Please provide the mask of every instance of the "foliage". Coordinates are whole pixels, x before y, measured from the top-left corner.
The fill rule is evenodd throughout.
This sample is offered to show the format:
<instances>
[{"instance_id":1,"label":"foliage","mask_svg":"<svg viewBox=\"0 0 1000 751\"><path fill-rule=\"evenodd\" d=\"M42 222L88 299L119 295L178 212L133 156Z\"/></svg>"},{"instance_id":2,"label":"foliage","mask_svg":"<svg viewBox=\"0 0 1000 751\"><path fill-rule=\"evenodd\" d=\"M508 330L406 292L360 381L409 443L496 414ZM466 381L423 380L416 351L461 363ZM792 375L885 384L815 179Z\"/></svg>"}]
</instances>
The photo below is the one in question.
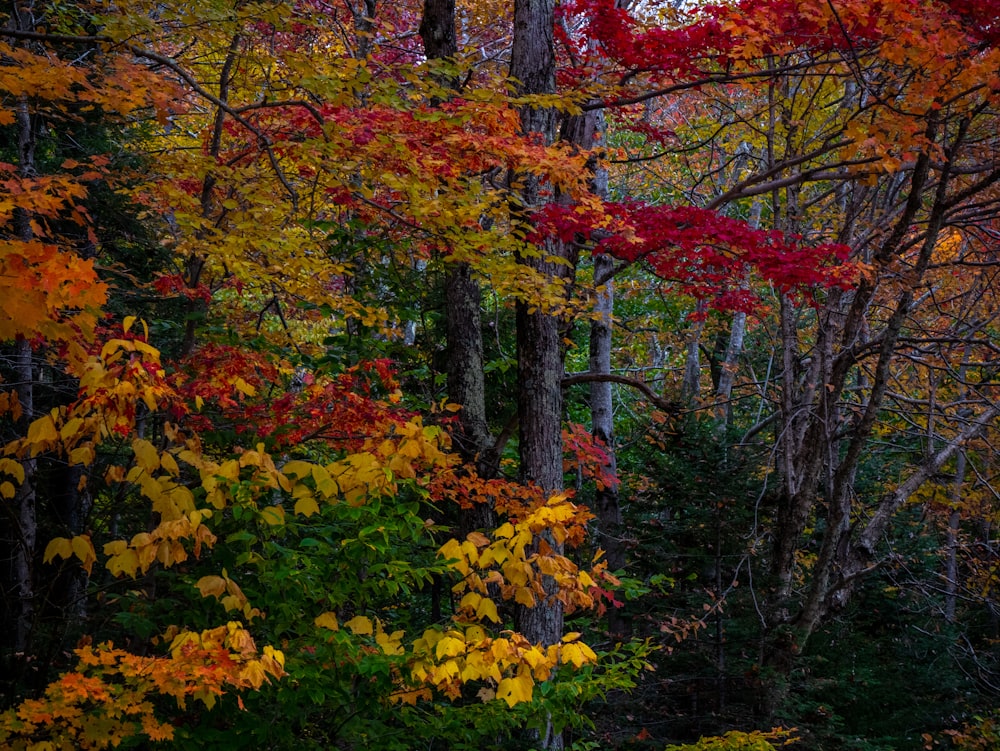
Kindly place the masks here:
<instances>
[{"instance_id":1,"label":"foliage","mask_svg":"<svg viewBox=\"0 0 1000 751\"><path fill-rule=\"evenodd\" d=\"M697 744L680 746L676 745L669 745L665 751L772 751L775 747L770 741L781 741L780 746L795 742L795 738L791 737L791 731L777 729L769 732L755 731L747 733L736 731L730 731L719 737L702 739Z\"/></svg>"},{"instance_id":2,"label":"foliage","mask_svg":"<svg viewBox=\"0 0 1000 751\"><path fill-rule=\"evenodd\" d=\"M575 742L640 748L722 732L673 749L770 749L793 740L791 731L737 732L786 720L815 748L876 748L949 736L955 747L988 748L994 720L963 721L991 704L996 668L995 422L998 42L994 2L751 0L681 10L668 4L573 0L532 21L556 38L543 82L511 81L501 65L527 42L506 3L458 3L456 55L431 61L419 45L432 3L211 2L18 4L0 30L0 279L0 341L4 342L0 498L10 527L3 578L17 622L5 644L0 742L13 749L98 748L168 743L177 748L526 748ZM584 426L594 402L577 389L539 434L525 428L538 364L555 390L568 362L575 380L615 383L618 441ZM454 312L444 290L456 267L467 272L486 324L473 333L483 373L455 373L442 329ZM488 443L458 452L467 405L449 404L442 385L463 375L481 384ZM611 573L590 533L623 511L628 566ZM582 347L591 318L615 325L614 360L599 372ZM540 441L555 474L537 483L525 446ZM590 315L596 298L618 285L614 311ZM913 658L924 651L951 658L932 674ZM533 642L524 624L546 618L550 637ZM602 144L594 111L608 110L612 131ZM590 272L610 258L611 279ZM535 340L526 321L549 325Z\"/></svg>"}]
</instances>

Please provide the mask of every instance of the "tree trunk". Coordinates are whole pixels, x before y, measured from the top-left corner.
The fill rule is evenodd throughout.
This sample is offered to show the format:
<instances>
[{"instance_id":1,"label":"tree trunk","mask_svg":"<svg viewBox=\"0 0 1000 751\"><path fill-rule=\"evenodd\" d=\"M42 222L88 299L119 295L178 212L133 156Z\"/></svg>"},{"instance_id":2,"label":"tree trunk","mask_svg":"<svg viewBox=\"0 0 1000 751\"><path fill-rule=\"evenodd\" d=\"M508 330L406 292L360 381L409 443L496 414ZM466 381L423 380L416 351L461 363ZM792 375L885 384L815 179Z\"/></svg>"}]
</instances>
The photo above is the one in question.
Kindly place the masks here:
<instances>
[{"instance_id":1,"label":"tree trunk","mask_svg":"<svg viewBox=\"0 0 1000 751\"><path fill-rule=\"evenodd\" d=\"M445 306L447 353L447 385L449 401L463 407L458 414L459 427L456 433L456 448L466 463L473 464L481 477L490 478L496 473L498 460L486 415L484 353L481 322L481 290L468 263L449 263L445 269ZM421 24L419 30L428 60L452 58L458 51L455 17L455 0L425 0ZM459 531L462 536L474 530L489 529L495 526L495 513L489 505L478 504L460 514ZM441 83L455 89L458 81L449 79Z\"/></svg>"},{"instance_id":2,"label":"tree trunk","mask_svg":"<svg viewBox=\"0 0 1000 751\"><path fill-rule=\"evenodd\" d=\"M696 319L693 323L687 346L687 353L685 361L685 366L681 388L681 401L685 403L693 402L698 397L700 390L701 362L700 357L701 338L704 328L704 315L708 310L707 304L704 300L698 299L695 311Z\"/></svg>"},{"instance_id":3,"label":"tree trunk","mask_svg":"<svg viewBox=\"0 0 1000 751\"><path fill-rule=\"evenodd\" d=\"M26 654L29 650L30 638L35 616L35 596L34 563L37 550L37 459L27 456L22 462L24 478L14 497L13 510L14 523L12 573L12 588L15 593L12 645L15 653ZM23 414L16 427L23 436L34 417L34 379L33 352L30 342L20 337L15 343L14 366L17 380L16 393ZM31 112L27 96L21 95L16 105L15 120L17 134L18 174L25 179L37 176L35 157L37 123ZM10 15L10 24L18 31L35 31L34 3L15 4ZM19 241L30 242L34 235L30 222L31 218L25 211L18 209L14 217L14 231Z\"/></svg>"},{"instance_id":4,"label":"tree trunk","mask_svg":"<svg viewBox=\"0 0 1000 751\"><path fill-rule=\"evenodd\" d=\"M952 491L952 501L953 507L949 514L946 536L945 605L945 619L951 623L955 621L958 588L958 554L961 513L959 506L961 499L961 491L964 483L966 467L965 451L959 451L956 460L956 468Z\"/></svg>"},{"instance_id":5,"label":"tree trunk","mask_svg":"<svg viewBox=\"0 0 1000 751\"><path fill-rule=\"evenodd\" d=\"M25 476L15 495L13 513L15 526L13 540L12 583L15 594L13 620L13 649L15 653L25 654L29 652L30 640L35 614L34 563L37 551L37 502L36 481L37 459L26 458L21 461ZM33 354L29 341L20 338L15 345L16 371L18 379L17 393L23 416L17 427L20 433L25 434L34 415L33 374Z\"/></svg>"},{"instance_id":6,"label":"tree trunk","mask_svg":"<svg viewBox=\"0 0 1000 751\"><path fill-rule=\"evenodd\" d=\"M951 510L949 514L946 536L945 606L945 617L950 622L955 622L958 588L958 559L959 537L961 519L962 491L965 482L966 468L966 455L964 450L960 450L956 457L956 465L951 494ZM966 344L958 375L959 382L966 383L971 355L971 347ZM963 388L962 401L969 398L969 390ZM933 424L929 416L928 429ZM933 433L928 438L933 441Z\"/></svg>"},{"instance_id":7,"label":"tree trunk","mask_svg":"<svg viewBox=\"0 0 1000 751\"><path fill-rule=\"evenodd\" d=\"M593 375L610 375L613 338L614 287L614 261L611 256L601 254L594 257L594 278L597 285L594 302L594 317L591 322L589 345L589 373ZM606 485L595 489L593 512L597 520L596 539L598 546L604 549L609 570L613 571L624 568L626 562L624 546L622 542L622 522L618 486ZM594 379L590 384L591 432L595 438L604 444L608 459L600 471L610 477L618 475L614 442L613 385L610 380ZM588 151L603 140L604 116L599 109L587 114L573 117L564 129L563 138ZM595 164L591 188L594 193L603 198L607 197L607 172ZM610 610L608 617L609 630L614 634L625 635L625 624L615 610Z\"/></svg>"},{"instance_id":8,"label":"tree trunk","mask_svg":"<svg viewBox=\"0 0 1000 751\"><path fill-rule=\"evenodd\" d=\"M562 322L558 316L520 299L516 305L518 381L519 451L523 481L538 485L546 495L562 490L563 481L561 425L562 421ZM516 83L516 94L550 94L555 92L555 69L553 39L554 0L515 0L510 74ZM518 609L518 628L530 642L546 645L558 643L563 631L563 605L552 596L555 592L555 582L548 580L543 583L547 597L533 607ZM551 259L569 259L569 248L556 241L547 241L534 252L526 252L517 260L547 280L566 279L575 269ZM521 111L522 129L526 137L539 137L545 143L552 143L555 136L555 112L549 108L526 106ZM520 209L526 213L537 209L542 198L538 177L521 175ZM539 745L545 749L562 749L562 740L549 723L546 731L539 734ZM558 554L563 547L549 534L542 533L533 545L546 545Z\"/></svg>"},{"instance_id":9,"label":"tree trunk","mask_svg":"<svg viewBox=\"0 0 1000 751\"><path fill-rule=\"evenodd\" d=\"M591 323L589 373L597 375L607 375L611 373L612 321L614 296L613 283L610 277L613 267L613 259L603 254L595 257L594 262L595 279L608 279L597 291L594 307L595 316ZM610 571L625 567L625 553L621 538L622 522L618 490L615 485L596 489L594 512L597 518L597 542L606 552L606 558ZM613 406L613 384L609 381L594 380L590 385L590 399L592 432L595 438L603 442L607 448L608 464L601 469L612 476L617 472L614 441Z\"/></svg>"},{"instance_id":10,"label":"tree trunk","mask_svg":"<svg viewBox=\"0 0 1000 751\"><path fill-rule=\"evenodd\" d=\"M817 627L849 602L856 584L879 564L877 549L900 507L962 449L963 445L991 428L1000 414L1000 406L985 393L962 401L977 406L967 416L953 415L954 435L940 448L932 451L901 481L890 486L858 514L853 486L896 378L895 367L906 354L908 328L920 323L914 316L925 274L943 234L953 198L950 194L953 160L965 137L967 123L958 123L941 147L944 158L932 166L929 155L921 153L908 177L909 195L889 206L891 221L870 254L878 272L861 280L852 292L831 291L826 305L816 316L814 344L805 359L800 353L795 320L789 302L783 301L781 325L785 361L782 378L781 421L777 451L781 482L772 560L773 588L768 604L768 633L765 637L764 662L779 673L786 672ZM895 283L891 267L907 251L907 285L900 291L880 330L868 332L866 320L884 274L891 284ZM807 520L818 517L819 552L802 593L793 592L796 553L800 547ZM937 124L931 119L925 133L930 142L938 141ZM853 373L864 386L860 397L848 387ZM921 228L919 246L906 242L917 223Z\"/></svg>"},{"instance_id":11,"label":"tree trunk","mask_svg":"<svg viewBox=\"0 0 1000 751\"><path fill-rule=\"evenodd\" d=\"M455 23L455 0L424 0L423 13L419 30L427 59L443 59L454 56L458 52L457 35Z\"/></svg>"}]
</instances>

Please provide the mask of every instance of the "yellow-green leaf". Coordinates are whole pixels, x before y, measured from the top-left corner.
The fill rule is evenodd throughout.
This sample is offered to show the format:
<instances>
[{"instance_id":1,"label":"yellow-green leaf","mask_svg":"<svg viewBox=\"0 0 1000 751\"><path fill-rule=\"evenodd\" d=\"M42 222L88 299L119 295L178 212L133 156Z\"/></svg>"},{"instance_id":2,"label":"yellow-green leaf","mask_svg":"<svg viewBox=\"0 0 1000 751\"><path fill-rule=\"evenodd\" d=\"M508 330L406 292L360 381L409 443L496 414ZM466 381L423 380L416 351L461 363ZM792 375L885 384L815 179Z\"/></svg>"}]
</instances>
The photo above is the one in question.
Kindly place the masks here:
<instances>
[{"instance_id":1,"label":"yellow-green leaf","mask_svg":"<svg viewBox=\"0 0 1000 751\"><path fill-rule=\"evenodd\" d=\"M268 506L261 510L261 517L269 526L277 526L285 524L285 518L284 507L273 505L272 506Z\"/></svg>"},{"instance_id":2,"label":"yellow-green leaf","mask_svg":"<svg viewBox=\"0 0 1000 751\"><path fill-rule=\"evenodd\" d=\"M319 512L319 507L314 497L310 494L301 497L295 502L294 509L295 514L307 517Z\"/></svg>"}]
</instances>

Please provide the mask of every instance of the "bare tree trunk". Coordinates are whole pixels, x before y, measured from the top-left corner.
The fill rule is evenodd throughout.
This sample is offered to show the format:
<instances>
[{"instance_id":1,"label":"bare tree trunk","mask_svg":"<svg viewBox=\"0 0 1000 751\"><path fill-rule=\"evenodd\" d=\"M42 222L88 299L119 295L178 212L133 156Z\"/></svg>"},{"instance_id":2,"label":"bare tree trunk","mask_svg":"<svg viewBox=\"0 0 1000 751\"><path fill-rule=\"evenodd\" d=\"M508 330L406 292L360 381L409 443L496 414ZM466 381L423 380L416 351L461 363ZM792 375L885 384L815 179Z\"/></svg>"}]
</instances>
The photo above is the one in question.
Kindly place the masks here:
<instances>
[{"instance_id":1,"label":"bare tree trunk","mask_svg":"<svg viewBox=\"0 0 1000 751\"><path fill-rule=\"evenodd\" d=\"M594 273L596 280L608 279L597 291L594 307L595 316L591 323L589 373L596 375L609 375L611 371L612 321L614 298L613 282L610 277L614 266L612 258L602 254L594 258ZM621 538L622 521L618 490L614 485L596 489L594 510L598 524L598 543L606 552L606 558L610 571L625 567L625 553ZM613 476L617 472L614 442L613 385L610 381L595 380L590 383L590 399L592 430L593 436L603 442L607 448L608 462L601 470Z\"/></svg>"},{"instance_id":2,"label":"bare tree trunk","mask_svg":"<svg viewBox=\"0 0 1000 751\"><path fill-rule=\"evenodd\" d=\"M945 595L945 617L950 622L954 622L957 602L958 582L958 554L961 513L962 489L965 481L966 469L966 455L964 450L960 450L956 457L956 466L951 495L951 510L949 514L946 536ZM971 347L967 342L958 374L958 379L961 384L966 382L971 354ZM966 387L961 394L964 402L969 396L969 391ZM931 432L932 416L928 417L928 431ZM928 438L933 441L933 433Z\"/></svg>"},{"instance_id":3,"label":"bare tree trunk","mask_svg":"<svg viewBox=\"0 0 1000 751\"><path fill-rule=\"evenodd\" d=\"M36 481L37 459L25 457L22 461L24 478L14 497L14 513L15 529L12 569L15 600L13 649L17 653L27 654L35 615L34 562L37 550L37 500ZM25 433L34 416L33 371L32 363L33 353L29 342L22 338L15 343L16 370L18 381L17 392L23 416L18 427L20 432Z\"/></svg>"},{"instance_id":4,"label":"bare tree trunk","mask_svg":"<svg viewBox=\"0 0 1000 751\"><path fill-rule=\"evenodd\" d=\"M424 0L423 13L419 30L424 46L426 56L429 60L436 59L443 59L454 56L458 52L457 33L455 23L455 13L456 5L455 0Z\"/></svg>"},{"instance_id":5,"label":"bare tree trunk","mask_svg":"<svg viewBox=\"0 0 1000 751\"><path fill-rule=\"evenodd\" d=\"M699 299L696 304L696 319L693 324L687 346L687 355L685 361L685 366L681 388L681 402L691 402L698 397L700 390L701 364L700 356L701 338L704 328L704 322L703 317L708 308L705 301Z\"/></svg>"},{"instance_id":6,"label":"bare tree trunk","mask_svg":"<svg viewBox=\"0 0 1000 751\"><path fill-rule=\"evenodd\" d=\"M865 315L876 293L878 279L863 279L851 293L833 292L815 327L816 341L807 363L798 364L792 317L782 314L785 354L779 458L783 484L775 533L775 590L769 606L769 625L772 635L786 633L791 639L772 638L772 666L790 662L825 618L847 605L856 583L878 564L877 548L897 512L916 491L963 449L963 445L991 428L1000 414L1000 406L986 394L963 400L978 407L967 415L955 414L955 434L940 448L932 451L903 479L857 516L852 486L887 398L894 371L920 287L947 219L952 159L965 137L967 122L959 123L942 149L945 156L931 181L931 163L927 154L921 154L907 180L910 192L871 256L881 269L889 266L907 245L905 239L914 222L921 221L920 245L913 249L909 280L880 330L865 334ZM795 551L803 531L802 522L812 514L825 515L818 556L810 571L807 587L797 603L791 598ZM867 357L864 398L845 416L841 407L850 374L858 368ZM939 131L932 120L927 127L928 140L935 140Z\"/></svg>"},{"instance_id":7,"label":"bare tree trunk","mask_svg":"<svg viewBox=\"0 0 1000 751\"><path fill-rule=\"evenodd\" d=\"M495 474L498 461L486 414L484 354L481 320L481 290L468 263L451 263L446 265L445 293L447 354L447 388L450 401L463 407L458 414L459 426L456 436L456 447L465 462L473 464L481 477L488 478ZM425 0L420 30L427 59L432 60L453 57L458 51L455 17L455 0ZM487 504L479 504L461 512L459 521L460 533L464 535L471 531L495 526L495 511ZM448 79L441 83L451 88L457 87L457 81Z\"/></svg>"},{"instance_id":8,"label":"bare tree trunk","mask_svg":"<svg viewBox=\"0 0 1000 751\"><path fill-rule=\"evenodd\" d=\"M716 392L716 397L720 406L720 417L725 417L726 424L730 422L732 414L731 404L732 392L738 367L738 363L743 351L743 346L746 330L747 313L738 310L733 315L728 342L723 360L721 364L719 380Z\"/></svg>"},{"instance_id":9,"label":"bare tree trunk","mask_svg":"<svg viewBox=\"0 0 1000 751\"><path fill-rule=\"evenodd\" d=\"M613 337L614 289L614 262L612 257L602 254L594 257L594 278L597 285L594 302L594 316L591 322L589 345L589 373L597 376L610 375ZM622 542L622 522L618 486L605 484L595 489L593 512L597 520L596 536L598 545L605 550L605 558L611 571L623 568L626 563L624 546ZM597 378L590 383L591 430L594 437L604 445L608 461L600 471L611 478L617 475L613 404L613 385L610 380ZM589 150L603 141L604 119L601 109L586 114L572 117L563 131L563 138L585 150ZM607 171L595 163L591 188L594 193L603 198L607 197ZM615 610L610 610L608 617L609 630L614 634L624 635L626 625Z\"/></svg>"},{"instance_id":10,"label":"bare tree trunk","mask_svg":"<svg viewBox=\"0 0 1000 751\"><path fill-rule=\"evenodd\" d=\"M349 6L352 14L355 30L355 38L356 48L354 52L355 57L359 59L367 58L371 51L377 6L377 0L351 0Z\"/></svg>"},{"instance_id":11,"label":"bare tree trunk","mask_svg":"<svg viewBox=\"0 0 1000 751\"><path fill-rule=\"evenodd\" d=\"M563 485L561 424L562 420L562 322L559 316L520 300L516 305L518 380L519 450L523 480L537 485L547 494L560 491ZM553 40L554 0L515 0L510 75L516 83L518 94L550 94L555 92L555 66ZM530 608L521 608L518 613L518 627L529 641L546 645L558 643L563 631L563 605L554 598L555 582L548 580L543 583L547 598ZM563 265L558 260L569 260L569 247L557 241L547 241L538 253L525 253L518 261L547 280L564 280L575 271L575 264ZM540 137L547 144L555 138L555 112L548 108L526 106L520 111L524 135ZM524 174L520 196L523 211L529 212L537 208L542 198L538 178ZM545 749L562 749L562 740L549 723L546 731L539 734L539 745ZM562 546L549 534L544 533L534 542L561 554Z\"/></svg>"},{"instance_id":12,"label":"bare tree trunk","mask_svg":"<svg viewBox=\"0 0 1000 751\"><path fill-rule=\"evenodd\" d=\"M716 389L716 398L719 404L717 414L719 418L725 418L725 425L730 424L732 417L731 400L740 358L743 352L747 321L747 314L742 311L736 311L733 315L728 342L721 365L719 379ZM754 230L759 227L763 206L762 202L758 200L753 203L748 223ZM748 283L744 282L740 289L749 289Z\"/></svg>"},{"instance_id":13,"label":"bare tree trunk","mask_svg":"<svg viewBox=\"0 0 1000 751\"><path fill-rule=\"evenodd\" d=\"M13 647L16 653L24 653L28 651L35 614L35 597L34 562L37 550L37 492L36 485L37 459L27 456L22 462L24 478L15 495L13 512L15 527L12 567L13 589L16 594L15 601ZM16 340L14 357L17 382L16 390L22 413L17 429L22 434L26 434L28 426L34 418L34 381L33 352L30 342L22 337ZM30 110L27 95L20 95L16 106L15 121L17 133L18 173L23 179L37 176L35 156L37 123ZM10 24L18 31L35 31L34 3L15 3L10 16ZM14 228L17 238L25 243L31 241L34 235L30 222L31 218L24 210L15 211Z\"/></svg>"},{"instance_id":14,"label":"bare tree trunk","mask_svg":"<svg viewBox=\"0 0 1000 751\"><path fill-rule=\"evenodd\" d=\"M945 617L950 623L955 621L958 586L958 560L957 555L959 544L959 536L961 513L959 506L961 499L966 470L966 457L964 451L959 451L956 460L956 467L951 496L952 508L949 514L946 536L945 606Z\"/></svg>"}]
</instances>

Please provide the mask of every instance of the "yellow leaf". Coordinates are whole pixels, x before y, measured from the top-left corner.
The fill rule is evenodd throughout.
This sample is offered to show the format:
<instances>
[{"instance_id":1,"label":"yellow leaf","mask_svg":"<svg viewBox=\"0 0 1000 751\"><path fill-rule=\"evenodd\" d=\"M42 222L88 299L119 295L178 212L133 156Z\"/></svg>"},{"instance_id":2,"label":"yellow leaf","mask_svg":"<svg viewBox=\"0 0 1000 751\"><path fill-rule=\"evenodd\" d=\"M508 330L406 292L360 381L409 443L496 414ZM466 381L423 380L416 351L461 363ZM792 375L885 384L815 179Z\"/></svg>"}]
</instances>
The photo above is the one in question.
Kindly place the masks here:
<instances>
[{"instance_id":1,"label":"yellow leaf","mask_svg":"<svg viewBox=\"0 0 1000 751\"><path fill-rule=\"evenodd\" d=\"M398 630L390 634L380 631L376 635L376 642L381 648L384 654L389 655L398 655L403 654L403 650L401 646L401 641L404 634L403 630Z\"/></svg>"},{"instance_id":2,"label":"yellow leaf","mask_svg":"<svg viewBox=\"0 0 1000 751\"><path fill-rule=\"evenodd\" d=\"M148 473L152 473L160 467L160 462L159 453L152 443L144 439L138 438L133 441L132 446L138 465Z\"/></svg>"},{"instance_id":3,"label":"yellow leaf","mask_svg":"<svg viewBox=\"0 0 1000 751\"><path fill-rule=\"evenodd\" d=\"M435 654L439 660L448 657L454 657L465 653L467 646L466 642L462 639L451 636L444 636L435 646Z\"/></svg>"},{"instance_id":4,"label":"yellow leaf","mask_svg":"<svg viewBox=\"0 0 1000 751\"><path fill-rule=\"evenodd\" d=\"M483 598L480 594L473 592L468 592L462 599L459 604L459 608L465 608L467 607L474 610L479 606L480 602Z\"/></svg>"},{"instance_id":5,"label":"yellow leaf","mask_svg":"<svg viewBox=\"0 0 1000 751\"><path fill-rule=\"evenodd\" d=\"M498 614L496 605L490 598L483 598L479 604L476 611L477 617L482 618L488 618L495 623L500 623L500 618Z\"/></svg>"},{"instance_id":6,"label":"yellow leaf","mask_svg":"<svg viewBox=\"0 0 1000 751\"><path fill-rule=\"evenodd\" d=\"M264 670L259 661L249 661L240 673L240 678L245 681L255 689L259 689L267 678Z\"/></svg>"},{"instance_id":7,"label":"yellow leaf","mask_svg":"<svg viewBox=\"0 0 1000 751\"><path fill-rule=\"evenodd\" d=\"M312 471L313 465L308 462L300 460L292 460L287 462L281 467L281 471L287 476L292 476L299 479L308 476Z\"/></svg>"},{"instance_id":8,"label":"yellow leaf","mask_svg":"<svg viewBox=\"0 0 1000 751\"><path fill-rule=\"evenodd\" d=\"M161 467L171 475L175 477L179 475L180 471L179 467L176 462L176 461L172 455L168 453L165 453L160 457Z\"/></svg>"},{"instance_id":9,"label":"yellow leaf","mask_svg":"<svg viewBox=\"0 0 1000 751\"><path fill-rule=\"evenodd\" d=\"M276 666L277 671L270 670L267 672L274 672L281 671L285 664L285 657L282 651L274 649L271 645L265 645L263 649L264 658L261 663L266 666L269 662Z\"/></svg>"},{"instance_id":10,"label":"yellow leaf","mask_svg":"<svg viewBox=\"0 0 1000 751\"><path fill-rule=\"evenodd\" d=\"M262 460L261 454L255 450L247 450L240 456L239 463L241 467L252 466L260 467Z\"/></svg>"},{"instance_id":11,"label":"yellow leaf","mask_svg":"<svg viewBox=\"0 0 1000 751\"><path fill-rule=\"evenodd\" d=\"M133 315L129 316L126 316L123 321L123 333L128 333L128 332L137 319L137 317Z\"/></svg>"},{"instance_id":12,"label":"yellow leaf","mask_svg":"<svg viewBox=\"0 0 1000 751\"><path fill-rule=\"evenodd\" d=\"M215 575L208 575L199 579L195 586L199 589L203 597L214 596L217 598L221 597L226 590L226 581L223 577Z\"/></svg>"},{"instance_id":13,"label":"yellow leaf","mask_svg":"<svg viewBox=\"0 0 1000 751\"><path fill-rule=\"evenodd\" d=\"M496 697L506 702L510 708L518 703L531 701L533 692L533 687L534 683L530 675L519 675L512 678L506 678L502 680L497 688Z\"/></svg>"},{"instance_id":14,"label":"yellow leaf","mask_svg":"<svg viewBox=\"0 0 1000 751\"><path fill-rule=\"evenodd\" d=\"M77 433L82 425L84 424L84 420L79 417L74 417L67 421L60 430L60 438L64 441L66 441Z\"/></svg>"},{"instance_id":15,"label":"yellow leaf","mask_svg":"<svg viewBox=\"0 0 1000 751\"><path fill-rule=\"evenodd\" d=\"M66 538L59 537L51 540L46 547L43 556L43 563L50 563L56 555L62 558L68 558L72 556L73 552L72 541Z\"/></svg>"},{"instance_id":16,"label":"yellow leaf","mask_svg":"<svg viewBox=\"0 0 1000 751\"><path fill-rule=\"evenodd\" d=\"M80 535L74 537L71 542L72 551L80 561L89 576L93 565L97 560L95 551L89 535Z\"/></svg>"},{"instance_id":17,"label":"yellow leaf","mask_svg":"<svg viewBox=\"0 0 1000 751\"><path fill-rule=\"evenodd\" d=\"M595 660L596 656L593 652L587 645L580 643L571 643L562 645L562 658L564 663L567 662L571 663L578 668L585 664Z\"/></svg>"},{"instance_id":18,"label":"yellow leaf","mask_svg":"<svg viewBox=\"0 0 1000 751\"><path fill-rule=\"evenodd\" d=\"M69 455L69 460L71 464L81 464L87 466L93 463L96 456L94 448L90 443L76 448L71 451Z\"/></svg>"},{"instance_id":19,"label":"yellow leaf","mask_svg":"<svg viewBox=\"0 0 1000 751\"><path fill-rule=\"evenodd\" d=\"M119 555L127 549L127 543L123 540L115 540L105 544L103 547L103 551L106 556L112 556Z\"/></svg>"},{"instance_id":20,"label":"yellow leaf","mask_svg":"<svg viewBox=\"0 0 1000 751\"><path fill-rule=\"evenodd\" d=\"M339 631L339 625L336 616L333 612L327 611L318 616L314 620L314 624L318 627L327 629L333 631Z\"/></svg>"},{"instance_id":21,"label":"yellow leaf","mask_svg":"<svg viewBox=\"0 0 1000 751\"><path fill-rule=\"evenodd\" d=\"M217 475L234 482L238 481L239 477L240 467L238 460L228 460L219 466L216 472Z\"/></svg>"},{"instance_id":22,"label":"yellow leaf","mask_svg":"<svg viewBox=\"0 0 1000 751\"><path fill-rule=\"evenodd\" d=\"M9 481L0 482L0 497L7 499L13 498L15 496L16 492L15 486Z\"/></svg>"},{"instance_id":23,"label":"yellow leaf","mask_svg":"<svg viewBox=\"0 0 1000 751\"><path fill-rule=\"evenodd\" d=\"M112 575L117 577L124 574L134 578L140 565L138 554L133 550L127 549L121 553L110 558L106 564L107 569Z\"/></svg>"},{"instance_id":24,"label":"yellow leaf","mask_svg":"<svg viewBox=\"0 0 1000 751\"><path fill-rule=\"evenodd\" d=\"M531 591L520 586L515 592L515 602L516 602L527 607L535 607L535 597Z\"/></svg>"},{"instance_id":25,"label":"yellow leaf","mask_svg":"<svg viewBox=\"0 0 1000 751\"><path fill-rule=\"evenodd\" d=\"M372 621L368 618L363 616L356 616L343 625L349 629L356 635L372 635L374 632Z\"/></svg>"},{"instance_id":26,"label":"yellow leaf","mask_svg":"<svg viewBox=\"0 0 1000 751\"><path fill-rule=\"evenodd\" d=\"M481 627L477 625L471 625L466 631L466 641L471 643L481 641L487 638L485 630Z\"/></svg>"},{"instance_id":27,"label":"yellow leaf","mask_svg":"<svg viewBox=\"0 0 1000 751\"><path fill-rule=\"evenodd\" d=\"M233 381L233 385L236 390L248 396L252 397L256 395L256 388L247 382L242 377L238 377Z\"/></svg>"},{"instance_id":28,"label":"yellow leaf","mask_svg":"<svg viewBox=\"0 0 1000 751\"><path fill-rule=\"evenodd\" d=\"M311 473L316 485L317 490L328 499L335 495L338 491L338 484L332 477L327 468L320 465L312 465L311 469Z\"/></svg>"},{"instance_id":29,"label":"yellow leaf","mask_svg":"<svg viewBox=\"0 0 1000 751\"><path fill-rule=\"evenodd\" d=\"M24 469L21 463L9 458L0 458L0 471L12 476L20 483L24 483Z\"/></svg>"},{"instance_id":30,"label":"yellow leaf","mask_svg":"<svg viewBox=\"0 0 1000 751\"><path fill-rule=\"evenodd\" d=\"M46 415L37 419L30 424L28 429L27 438L28 442L32 445L31 452L33 457L44 448L41 444L50 441L56 441L59 437L54 421L50 415Z\"/></svg>"}]
</instances>

